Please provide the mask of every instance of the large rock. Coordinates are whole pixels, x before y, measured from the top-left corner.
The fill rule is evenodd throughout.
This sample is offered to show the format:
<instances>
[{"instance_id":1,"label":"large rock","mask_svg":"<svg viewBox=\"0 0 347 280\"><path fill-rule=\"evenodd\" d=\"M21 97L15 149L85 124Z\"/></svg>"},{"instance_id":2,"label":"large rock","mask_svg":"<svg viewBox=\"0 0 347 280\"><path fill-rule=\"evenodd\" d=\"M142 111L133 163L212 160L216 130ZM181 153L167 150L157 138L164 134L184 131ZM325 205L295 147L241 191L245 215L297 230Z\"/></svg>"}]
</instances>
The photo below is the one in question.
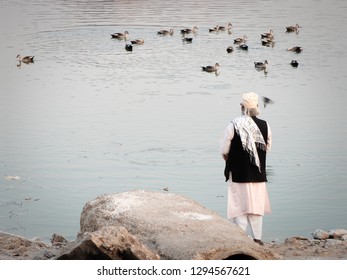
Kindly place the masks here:
<instances>
[{"instance_id":1,"label":"large rock","mask_svg":"<svg viewBox=\"0 0 347 280\"><path fill-rule=\"evenodd\" d=\"M94 260L98 259L111 260L118 260L122 259L135 260L157 260L161 258L138 241L135 237L129 234L124 227L116 228L111 226L109 227L105 227L97 231L91 233L87 232L77 241L71 243L65 247L63 251L56 259L63 260L73 259L74 260L86 260L90 259Z\"/></svg>"},{"instance_id":2,"label":"large rock","mask_svg":"<svg viewBox=\"0 0 347 280\"><path fill-rule=\"evenodd\" d=\"M118 253L113 255L106 252L107 258L116 259L124 257L144 259L171 259L175 260L194 259L278 259L277 255L254 242L237 226L194 201L186 197L172 193L137 190L115 194L102 195L91 201L87 202L82 211L80 222L80 231L78 235L78 240L93 240L91 247L96 248L101 252L101 258L105 251L100 251L104 246L100 240L106 240L106 247L112 247L115 252L120 239L110 240L109 235L110 228L114 231L120 231L128 237L124 238L132 241L122 243L120 252L128 252L129 254ZM67 253L64 258L69 258ZM69 256L74 258L73 254Z\"/></svg>"}]
</instances>

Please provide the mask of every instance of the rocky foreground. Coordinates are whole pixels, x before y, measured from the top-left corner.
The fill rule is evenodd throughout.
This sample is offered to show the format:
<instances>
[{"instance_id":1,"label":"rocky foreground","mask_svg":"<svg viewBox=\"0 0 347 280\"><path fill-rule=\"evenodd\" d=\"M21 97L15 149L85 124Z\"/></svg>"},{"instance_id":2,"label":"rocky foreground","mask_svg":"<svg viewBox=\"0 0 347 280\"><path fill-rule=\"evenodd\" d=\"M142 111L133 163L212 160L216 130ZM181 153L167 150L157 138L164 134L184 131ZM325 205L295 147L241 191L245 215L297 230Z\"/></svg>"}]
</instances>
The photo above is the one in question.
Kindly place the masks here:
<instances>
[{"instance_id":1,"label":"rocky foreground","mask_svg":"<svg viewBox=\"0 0 347 280\"><path fill-rule=\"evenodd\" d=\"M94 259L117 260L124 259L157 260L161 259L184 260L188 259L205 260L240 259L279 260L291 260L307 259L316 260L326 260L347 259L347 229L337 229L328 231L316 230L311 238L303 237L289 237L282 243L266 243L262 247L248 237L236 226L212 211L185 197L169 193L164 193L144 191L133 191L123 193L99 196L94 200L87 202L81 214L80 225L80 230L75 241L68 241L63 237L54 233L49 244L37 239L32 240L0 231L0 260L45 260L49 259L62 260L81 260Z\"/></svg>"},{"instance_id":2,"label":"rocky foreground","mask_svg":"<svg viewBox=\"0 0 347 280\"><path fill-rule=\"evenodd\" d=\"M264 247L273 252L281 260L347 260L347 242L339 239L329 239L325 240L313 239L302 237L289 237L282 243L265 243ZM69 242L62 237L54 234L52 237L52 243L48 244L37 239L31 240L22 237L0 232L0 260L42 260L55 259L70 247L73 247L75 242ZM55 239L61 240L57 242Z\"/></svg>"}]
</instances>

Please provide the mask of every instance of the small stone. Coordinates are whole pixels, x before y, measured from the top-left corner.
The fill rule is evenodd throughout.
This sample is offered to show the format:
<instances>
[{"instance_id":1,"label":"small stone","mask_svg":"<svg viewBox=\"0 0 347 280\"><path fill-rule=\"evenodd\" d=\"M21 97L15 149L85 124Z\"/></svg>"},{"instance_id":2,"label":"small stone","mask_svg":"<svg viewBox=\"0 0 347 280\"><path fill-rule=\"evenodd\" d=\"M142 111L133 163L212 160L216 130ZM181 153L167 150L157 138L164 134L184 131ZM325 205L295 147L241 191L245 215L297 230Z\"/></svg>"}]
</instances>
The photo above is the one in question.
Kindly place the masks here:
<instances>
[{"instance_id":1,"label":"small stone","mask_svg":"<svg viewBox=\"0 0 347 280\"><path fill-rule=\"evenodd\" d=\"M288 237L290 238L286 238L284 242L286 245L299 246L301 245L299 244L301 244L299 240L294 237Z\"/></svg>"},{"instance_id":2,"label":"small stone","mask_svg":"<svg viewBox=\"0 0 347 280\"><path fill-rule=\"evenodd\" d=\"M347 234L346 234L342 236L341 235L341 240L346 241L347 241Z\"/></svg>"},{"instance_id":3,"label":"small stone","mask_svg":"<svg viewBox=\"0 0 347 280\"><path fill-rule=\"evenodd\" d=\"M330 230L329 233L330 237L333 238L340 238L344 235L347 235L347 230L345 229L332 229L334 230Z\"/></svg>"},{"instance_id":4,"label":"small stone","mask_svg":"<svg viewBox=\"0 0 347 280\"><path fill-rule=\"evenodd\" d=\"M325 248L336 247L336 248L341 245L342 245L343 241L342 241L335 239L328 239L325 244L324 247Z\"/></svg>"},{"instance_id":5,"label":"small stone","mask_svg":"<svg viewBox=\"0 0 347 280\"><path fill-rule=\"evenodd\" d=\"M329 233L323 230L319 229L316 230L316 231L312 233L312 234L315 239L324 240L329 238Z\"/></svg>"},{"instance_id":6,"label":"small stone","mask_svg":"<svg viewBox=\"0 0 347 280\"><path fill-rule=\"evenodd\" d=\"M53 234L51 240L52 245L55 246L60 246L64 244L66 244L69 242L62 236L57 234Z\"/></svg>"}]
</instances>

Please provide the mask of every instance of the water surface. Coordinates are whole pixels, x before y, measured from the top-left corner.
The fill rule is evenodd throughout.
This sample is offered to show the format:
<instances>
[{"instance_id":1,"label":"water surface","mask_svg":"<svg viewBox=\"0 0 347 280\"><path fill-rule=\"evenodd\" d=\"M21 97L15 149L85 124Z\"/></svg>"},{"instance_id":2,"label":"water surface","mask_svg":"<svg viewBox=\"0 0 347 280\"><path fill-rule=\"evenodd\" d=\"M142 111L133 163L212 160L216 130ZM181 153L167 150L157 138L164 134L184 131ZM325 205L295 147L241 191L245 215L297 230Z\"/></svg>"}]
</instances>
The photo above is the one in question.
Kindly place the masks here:
<instances>
[{"instance_id":1,"label":"water surface","mask_svg":"<svg viewBox=\"0 0 347 280\"><path fill-rule=\"evenodd\" d=\"M316 229L347 228L346 151L345 93L346 89L346 54L344 34L347 5L344 1L188 1L165 2L161 1L2 1L0 41L1 58L0 93L0 230L31 237L38 236L48 238L55 232L74 239L79 227L79 217L85 202L101 194L137 189L160 190L167 188L172 192L189 196L225 217L227 188L223 176L224 164L219 154L219 137L230 121L239 115L240 96L243 92L254 91L275 101L273 105L262 108L261 117L268 121L273 131L273 148L268 157L269 191L273 213L264 219L264 240L280 240L291 235L307 236ZM127 30L131 39L142 38L146 41L130 53L125 51L125 41L112 40L110 34ZM184 44L178 30L198 26L198 33L194 35L192 44ZM261 46L260 34L274 29L275 47ZM17 53L35 56L35 64L17 66L16 57ZM237 49L232 40L247 34L249 48L248 52ZM207 29L218 24L226 26L229 21L233 24L232 32L209 33ZM222 66L219 75L201 72L201 66L217 63ZM270 63L267 75L254 69L253 62L266 60ZM298 23L303 27L298 34L285 34L285 27ZM157 30L171 28L175 31L174 36L158 37ZM285 50L296 45L304 47L300 55ZM292 59L299 60L299 68L292 68L289 64ZM230 54L225 51L232 44L236 50Z\"/></svg>"}]
</instances>

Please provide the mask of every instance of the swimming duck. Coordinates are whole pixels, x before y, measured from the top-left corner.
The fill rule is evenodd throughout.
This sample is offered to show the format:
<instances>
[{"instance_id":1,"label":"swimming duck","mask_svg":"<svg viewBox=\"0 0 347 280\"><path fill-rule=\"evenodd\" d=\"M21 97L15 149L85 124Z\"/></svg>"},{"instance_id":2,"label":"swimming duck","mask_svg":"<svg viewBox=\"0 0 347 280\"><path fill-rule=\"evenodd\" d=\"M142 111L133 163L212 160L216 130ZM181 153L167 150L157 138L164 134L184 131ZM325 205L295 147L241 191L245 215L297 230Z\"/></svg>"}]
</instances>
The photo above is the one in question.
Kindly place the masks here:
<instances>
[{"instance_id":1,"label":"swimming duck","mask_svg":"<svg viewBox=\"0 0 347 280\"><path fill-rule=\"evenodd\" d=\"M17 56L18 57L16 57L19 62L28 63L26 64L30 63L33 63L34 61L34 56L26 56L22 57L19 53Z\"/></svg>"},{"instance_id":2,"label":"swimming duck","mask_svg":"<svg viewBox=\"0 0 347 280\"><path fill-rule=\"evenodd\" d=\"M296 24L295 26L287 26L286 28L286 32L289 33L294 32L298 33L299 32L299 28L300 28L302 27L298 25L300 24Z\"/></svg>"},{"instance_id":3,"label":"swimming duck","mask_svg":"<svg viewBox=\"0 0 347 280\"><path fill-rule=\"evenodd\" d=\"M292 51L297 53L301 53L303 50L303 48L298 46L294 46L296 47L288 48L287 47L287 51Z\"/></svg>"},{"instance_id":4,"label":"swimming duck","mask_svg":"<svg viewBox=\"0 0 347 280\"><path fill-rule=\"evenodd\" d=\"M136 40L131 40L131 43L135 45L140 45L144 43L144 39L134 39Z\"/></svg>"},{"instance_id":5,"label":"swimming duck","mask_svg":"<svg viewBox=\"0 0 347 280\"><path fill-rule=\"evenodd\" d=\"M240 44L238 47L243 50L248 50L248 46L245 44Z\"/></svg>"},{"instance_id":6,"label":"swimming duck","mask_svg":"<svg viewBox=\"0 0 347 280\"><path fill-rule=\"evenodd\" d=\"M228 54L229 53L233 52L233 50L234 50L232 46L229 46L229 48L228 46L226 50Z\"/></svg>"},{"instance_id":7,"label":"swimming duck","mask_svg":"<svg viewBox=\"0 0 347 280\"><path fill-rule=\"evenodd\" d=\"M262 45L264 46L271 47L269 46L273 47L275 45L275 41L274 43L273 39L265 38L261 40Z\"/></svg>"},{"instance_id":8,"label":"swimming duck","mask_svg":"<svg viewBox=\"0 0 347 280\"><path fill-rule=\"evenodd\" d=\"M268 64L268 61L266 60L263 62L254 62L255 68L263 70L267 68Z\"/></svg>"},{"instance_id":9,"label":"swimming duck","mask_svg":"<svg viewBox=\"0 0 347 280\"><path fill-rule=\"evenodd\" d=\"M126 31L123 33L115 33L111 34L111 37L115 39L120 39L120 40L124 39L128 39L127 38L129 34L129 33L130 32Z\"/></svg>"},{"instance_id":10,"label":"swimming duck","mask_svg":"<svg viewBox=\"0 0 347 280\"><path fill-rule=\"evenodd\" d=\"M292 60L290 64L291 64L292 67L298 67L299 64L297 60Z\"/></svg>"},{"instance_id":11,"label":"swimming duck","mask_svg":"<svg viewBox=\"0 0 347 280\"><path fill-rule=\"evenodd\" d=\"M182 37L182 42L185 43L192 43L193 38L189 37L191 38L188 38L184 37L183 39Z\"/></svg>"},{"instance_id":12,"label":"swimming duck","mask_svg":"<svg viewBox=\"0 0 347 280\"><path fill-rule=\"evenodd\" d=\"M209 72L217 72L219 70L220 66L218 63L214 63L216 64L213 66L201 66L202 70L202 71Z\"/></svg>"},{"instance_id":13,"label":"swimming duck","mask_svg":"<svg viewBox=\"0 0 347 280\"><path fill-rule=\"evenodd\" d=\"M130 44L126 44L125 46L125 50L128 51L133 51L133 46Z\"/></svg>"},{"instance_id":14,"label":"swimming duck","mask_svg":"<svg viewBox=\"0 0 347 280\"><path fill-rule=\"evenodd\" d=\"M223 26L218 26L218 30L223 31L224 31L228 29L228 30L232 28L232 24L230 23L228 23L227 27Z\"/></svg>"},{"instance_id":15,"label":"swimming duck","mask_svg":"<svg viewBox=\"0 0 347 280\"><path fill-rule=\"evenodd\" d=\"M263 33L261 34L261 38L273 38L273 31L274 30L270 29L269 33Z\"/></svg>"},{"instance_id":16,"label":"swimming duck","mask_svg":"<svg viewBox=\"0 0 347 280\"><path fill-rule=\"evenodd\" d=\"M171 35L171 37L174 33L174 30L172 29L168 30L161 30L156 33L159 35L165 36L167 35Z\"/></svg>"},{"instance_id":17,"label":"swimming duck","mask_svg":"<svg viewBox=\"0 0 347 280\"><path fill-rule=\"evenodd\" d=\"M219 25L214 26L216 27L210 28L209 27L209 32L218 32L220 27L219 26Z\"/></svg>"},{"instance_id":18,"label":"swimming duck","mask_svg":"<svg viewBox=\"0 0 347 280\"><path fill-rule=\"evenodd\" d=\"M246 43L247 39L247 37L245 34L242 38L238 38L234 39L234 44L239 44Z\"/></svg>"},{"instance_id":19,"label":"swimming duck","mask_svg":"<svg viewBox=\"0 0 347 280\"><path fill-rule=\"evenodd\" d=\"M21 57L20 53L19 55L18 53L17 57L16 57L19 62L22 62L27 64L32 63L34 63L34 56L27 56Z\"/></svg>"},{"instance_id":20,"label":"swimming duck","mask_svg":"<svg viewBox=\"0 0 347 280\"><path fill-rule=\"evenodd\" d=\"M198 27L196 26L195 26L191 29L187 28L185 29L181 29L180 32L181 30L181 34L185 34L196 33L198 31Z\"/></svg>"}]
</instances>

